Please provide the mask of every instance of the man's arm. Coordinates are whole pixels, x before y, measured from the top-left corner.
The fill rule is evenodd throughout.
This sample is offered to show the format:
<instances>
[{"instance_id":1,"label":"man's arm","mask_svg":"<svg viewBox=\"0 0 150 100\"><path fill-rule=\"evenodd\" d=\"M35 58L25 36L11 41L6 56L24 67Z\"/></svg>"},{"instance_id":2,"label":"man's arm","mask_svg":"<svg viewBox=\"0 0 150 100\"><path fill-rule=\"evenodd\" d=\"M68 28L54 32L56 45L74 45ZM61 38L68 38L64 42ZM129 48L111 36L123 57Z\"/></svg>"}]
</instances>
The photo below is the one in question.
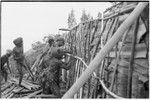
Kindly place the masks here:
<instances>
[{"instance_id":1,"label":"man's arm","mask_svg":"<svg viewBox=\"0 0 150 100\"><path fill-rule=\"evenodd\" d=\"M58 61L60 68L62 68L66 70L69 70L73 64L75 62L73 60L68 63L64 62L60 60L58 60Z\"/></svg>"},{"instance_id":2,"label":"man's arm","mask_svg":"<svg viewBox=\"0 0 150 100\"><path fill-rule=\"evenodd\" d=\"M10 73L11 73L11 70L9 66L9 61L7 59L7 63L6 61L7 65L7 67Z\"/></svg>"}]
</instances>

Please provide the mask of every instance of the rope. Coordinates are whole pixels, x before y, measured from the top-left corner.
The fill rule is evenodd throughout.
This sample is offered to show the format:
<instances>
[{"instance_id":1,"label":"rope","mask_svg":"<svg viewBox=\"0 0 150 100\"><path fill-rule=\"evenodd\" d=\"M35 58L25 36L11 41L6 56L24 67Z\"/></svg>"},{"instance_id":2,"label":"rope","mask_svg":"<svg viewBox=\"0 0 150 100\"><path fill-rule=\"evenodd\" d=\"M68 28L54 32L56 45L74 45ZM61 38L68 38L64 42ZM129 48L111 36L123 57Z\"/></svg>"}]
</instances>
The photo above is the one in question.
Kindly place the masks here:
<instances>
[{"instance_id":1,"label":"rope","mask_svg":"<svg viewBox=\"0 0 150 100\"><path fill-rule=\"evenodd\" d=\"M99 79L100 83L105 91L107 93L113 97L119 99L123 99L123 97L118 96L109 90L105 85L103 81L99 78L97 76L95 72L93 72L94 78L95 78ZM77 56L74 56L70 54L68 54L66 55L71 56L81 61L85 66L87 69L88 66L83 59Z\"/></svg>"}]
</instances>

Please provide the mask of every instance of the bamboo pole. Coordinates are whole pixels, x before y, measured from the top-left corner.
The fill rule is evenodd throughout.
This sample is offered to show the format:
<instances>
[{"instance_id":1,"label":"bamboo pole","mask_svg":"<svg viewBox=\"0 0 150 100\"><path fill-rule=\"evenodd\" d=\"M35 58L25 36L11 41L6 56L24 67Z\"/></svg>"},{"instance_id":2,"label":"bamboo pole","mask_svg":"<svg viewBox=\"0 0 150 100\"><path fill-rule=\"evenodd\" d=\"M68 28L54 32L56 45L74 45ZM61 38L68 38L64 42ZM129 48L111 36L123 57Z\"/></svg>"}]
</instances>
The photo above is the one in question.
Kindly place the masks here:
<instances>
[{"instance_id":1,"label":"bamboo pole","mask_svg":"<svg viewBox=\"0 0 150 100\"><path fill-rule=\"evenodd\" d=\"M115 29L116 25L118 21L118 16L117 18L113 18L112 20L112 24L111 24L107 33L106 40L105 38L105 43L107 43L107 42L111 37L112 36ZM106 55L108 56L105 60L106 64L104 67L106 71L107 70L104 74L106 85L108 87L109 74L108 69L110 57L109 57L109 53ZM103 96L104 96L105 99L107 96L107 95L105 92ZM103 69L102 71L104 71ZM108 24L109 26L109 23Z\"/></svg>"},{"instance_id":2,"label":"bamboo pole","mask_svg":"<svg viewBox=\"0 0 150 100\"><path fill-rule=\"evenodd\" d=\"M129 67L128 70L129 68L128 73L128 80L127 93L127 97L130 98L132 97L132 80L133 68L134 58L135 52L135 48L137 35L138 29L139 22L138 18L135 24L135 28L133 36L132 40L133 38L132 42L131 55Z\"/></svg>"},{"instance_id":3,"label":"bamboo pole","mask_svg":"<svg viewBox=\"0 0 150 100\"><path fill-rule=\"evenodd\" d=\"M78 79L78 73L79 65L78 67L79 61L80 60L77 60L76 65L76 70L75 68L76 73L75 71L75 76L74 79L75 77L74 82ZM77 98L78 91L74 96L74 98Z\"/></svg>"},{"instance_id":4,"label":"bamboo pole","mask_svg":"<svg viewBox=\"0 0 150 100\"><path fill-rule=\"evenodd\" d=\"M100 82L105 91L112 96L115 96L113 97L119 99L123 99L123 98L116 95L110 91L109 92L109 88L108 90L107 88L102 80L100 80Z\"/></svg>"},{"instance_id":5,"label":"bamboo pole","mask_svg":"<svg viewBox=\"0 0 150 100\"><path fill-rule=\"evenodd\" d=\"M83 87L81 88L80 89L80 96L79 97L80 99L83 98L84 87ZM81 63L81 68L80 71L81 69L80 77L83 72L83 63Z\"/></svg>"},{"instance_id":6,"label":"bamboo pole","mask_svg":"<svg viewBox=\"0 0 150 100\"><path fill-rule=\"evenodd\" d=\"M141 13L148 3L149 2L141 2L141 4L140 2L129 16L121 25L112 37L107 43L104 47L104 48L100 50L100 51L89 65L89 66L84 72L81 76L74 84L64 95L62 98L72 98L75 93L79 90L91 75L95 69L99 66L101 62L105 57L111 50L120 39L124 33L130 26L138 17Z\"/></svg>"},{"instance_id":7,"label":"bamboo pole","mask_svg":"<svg viewBox=\"0 0 150 100\"><path fill-rule=\"evenodd\" d=\"M90 61L92 61L96 54L98 50L99 45L102 45L101 37L99 37L99 39L96 45L95 51L94 52L91 58L93 59ZM99 80L97 78L96 80L93 92L93 98L96 98L97 96L97 87L99 83ZM100 73L99 75L100 68L98 68L96 72L97 77L100 77ZM100 31L102 32L100 32L102 35L103 25L103 20L101 22L101 30ZM102 13L102 17L103 19L103 14Z\"/></svg>"},{"instance_id":8,"label":"bamboo pole","mask_svg":"<svg viewBox=\"0 0 150 100\"><path fill-rule=\"evenodd\" d=\"M87 31L88 31L87 34L87 53L88 57L87 62L89 64L92 58L91 59L90 50L90 46L89 48L90 44L89 46L90 42L90 33L91 25L91 21L88 25L88 27L89 27ZM92 77L91 76L88 80L88 87L87 98L89 98L91 94L91 81Z\"/></svg>"},{"instance_id":9,"label":"bamboo pole","mask_svg":"<svg viewBox=\"0 0 150 100\"><path fill-rule=\"evenodd\" d=\"M118 64L120 59L120 55L122 48L124 44L124 42L129 31L129 30L124 34L124 38L123 36L121 47L118 52L116 59L116 61L113 74L112 76L111 85L109 89L110 89L111 92L113 89L114 84L115 80L115 76L118 68Z\"/></svg>"},{"instance_id":10,"label":"bamboo pole","mask_svg":"<svg viewBox=\"0 0 150 100\"><path fill-rule=\"evenodd\" d=\"M80 63L82 62L78 61L78 63L77 67L78 67L77 72L76 81L80 76ZM77 99L79 96L79 90L77 93Z\"/></svg>"}]
</instances>

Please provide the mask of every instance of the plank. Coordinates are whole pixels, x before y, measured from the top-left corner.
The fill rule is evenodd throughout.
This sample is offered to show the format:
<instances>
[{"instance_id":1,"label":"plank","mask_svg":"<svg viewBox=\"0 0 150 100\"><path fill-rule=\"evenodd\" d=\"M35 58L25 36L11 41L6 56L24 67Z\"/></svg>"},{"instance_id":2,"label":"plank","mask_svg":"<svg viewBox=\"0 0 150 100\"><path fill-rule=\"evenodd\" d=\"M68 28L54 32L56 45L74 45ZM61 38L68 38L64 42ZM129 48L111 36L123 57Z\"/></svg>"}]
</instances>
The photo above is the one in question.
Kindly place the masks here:
<instances>
[{"instance_id":1,"label":"plank","mask_svg":"<svg viewBox=\"0 0 150 100\"><path fill-rule=\"evenodd\" d=\"M22 81L21 85L30 90L33 88ZM11 77L11 81L16 84L20 83L19 82L18 79L12 78Z\"/></svg>"},{"instance_id":2,"label":"plank","mask_svg":"<svg viewBox=\"0 0 150 100\"><path fill-rule=\"evenodd\" d=\"M7 88L11 87L12 83L10 83L5 86L1 88L1 92L5 91Z\"/></svg>"},{"instance_id":3,"label":"plank","mask_svg":"<svg viewBox=\"0 0 150 100\"><path fill-rule=\"evenodd\" d=\"M42 90L39 90L35 91L35 92L23 97L24 98L29 98L33 97L42 92Z\"/></svg>"},{"instance_id":4,"label":"plank","mask_svg":"<svg viewBox=\"0 0 150 100\"><path fill-rule=\"evenodd\" d=\"M9 94L10 96L10 94L15 87L15 85L12 86L6 90L2 93L2 98L6 98Z\"/></svg>"}]
</instances>

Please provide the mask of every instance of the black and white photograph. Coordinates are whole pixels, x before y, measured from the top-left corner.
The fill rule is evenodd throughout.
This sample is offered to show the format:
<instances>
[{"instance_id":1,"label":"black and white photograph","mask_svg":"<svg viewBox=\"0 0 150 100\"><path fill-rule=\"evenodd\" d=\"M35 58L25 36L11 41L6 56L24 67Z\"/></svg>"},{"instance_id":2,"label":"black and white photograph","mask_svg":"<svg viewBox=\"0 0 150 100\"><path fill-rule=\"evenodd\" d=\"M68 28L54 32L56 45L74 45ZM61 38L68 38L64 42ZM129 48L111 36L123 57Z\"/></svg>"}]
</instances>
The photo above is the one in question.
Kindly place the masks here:
<instances>
[{"instance_id":1,"label":"black and white photograph","mask_svg":"<svg viewBox=\"0 0 150 100\"><path fill-rule=\"evenodd\" d=\"M39 0L27 0L23 1L19 0L2 0L0 5L1 13L0 25L1 49L0 88L0 98L5 99L13 98L26 99L32 98L37 99L103 99L149 99L149 24L149 1L122 1L116 0L112 1L90 1L57 1L46 0L46 2Z\"/></svg>"}]
</instances>

